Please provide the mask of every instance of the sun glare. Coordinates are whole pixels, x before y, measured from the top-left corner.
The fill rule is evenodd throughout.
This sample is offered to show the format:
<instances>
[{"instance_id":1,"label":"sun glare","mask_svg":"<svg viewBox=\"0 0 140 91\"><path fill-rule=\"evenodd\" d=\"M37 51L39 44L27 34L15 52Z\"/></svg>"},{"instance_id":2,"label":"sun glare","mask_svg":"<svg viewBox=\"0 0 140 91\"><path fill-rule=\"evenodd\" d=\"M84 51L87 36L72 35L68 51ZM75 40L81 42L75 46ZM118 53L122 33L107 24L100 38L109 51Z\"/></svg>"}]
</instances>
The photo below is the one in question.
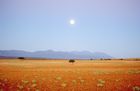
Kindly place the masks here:
<instances>
[{"instance_id":1,"label":"sun glare","mask_svg":"<svg viewBox=\"0 0 140 91\"><path fill-rule=\"evenodd\" d=\"M72 19L69 21L71 25L74 25L75 23L75 21L76 20Z\"/></svg>"}]
</instances>

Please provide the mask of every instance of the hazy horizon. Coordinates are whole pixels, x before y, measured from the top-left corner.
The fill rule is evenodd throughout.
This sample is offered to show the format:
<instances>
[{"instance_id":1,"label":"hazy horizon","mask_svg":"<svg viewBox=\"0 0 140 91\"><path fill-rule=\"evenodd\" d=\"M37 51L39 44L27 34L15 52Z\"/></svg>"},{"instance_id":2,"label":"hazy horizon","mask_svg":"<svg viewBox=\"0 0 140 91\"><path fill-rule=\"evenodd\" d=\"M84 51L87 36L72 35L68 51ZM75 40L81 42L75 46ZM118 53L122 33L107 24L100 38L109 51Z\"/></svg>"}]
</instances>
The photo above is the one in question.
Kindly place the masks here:
<instances>
[{"instance_id":1,"label":"hazy horizon","mask_svg":"<svg viewBox=\"0 0 140 91\"><path fill-rule=\"evenodd\" d=\"M67 51L82 51L99 52L103 52L117 58L125 57L126 58L131 58L140 57L140 0L104 0L106 1L98 0L19 0L1 0L0 3L0 50L16 50L35 51L44 50ZM74 20L75 24L70 23L70 20Z\"/></svg>"}]
</instances>

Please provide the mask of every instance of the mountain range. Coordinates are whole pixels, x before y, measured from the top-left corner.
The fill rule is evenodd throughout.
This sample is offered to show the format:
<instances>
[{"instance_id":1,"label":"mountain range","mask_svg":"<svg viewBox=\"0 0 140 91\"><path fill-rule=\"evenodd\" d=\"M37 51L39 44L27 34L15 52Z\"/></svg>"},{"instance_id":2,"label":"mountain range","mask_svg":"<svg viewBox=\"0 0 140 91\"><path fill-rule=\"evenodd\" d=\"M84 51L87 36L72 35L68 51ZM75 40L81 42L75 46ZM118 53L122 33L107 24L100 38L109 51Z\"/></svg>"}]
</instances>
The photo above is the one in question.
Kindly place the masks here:
<instances>
[{"instance_id":1,"label":"mountain range","mask_svg":"<svg viewBox=\"0 0 140 91\"><path fill-rule=\"evenodd\" d=\"M56 59L93 59L108 58L113 58L113 57L105 53L101 52L97 52L81 51L70 51L72 52L60 51L49 50L43 51L38 51L32 52L20 50L0 50L0 57L4 58L7 57L26 57L37 58L41 58Z\"/></svg>"}]
</instances>

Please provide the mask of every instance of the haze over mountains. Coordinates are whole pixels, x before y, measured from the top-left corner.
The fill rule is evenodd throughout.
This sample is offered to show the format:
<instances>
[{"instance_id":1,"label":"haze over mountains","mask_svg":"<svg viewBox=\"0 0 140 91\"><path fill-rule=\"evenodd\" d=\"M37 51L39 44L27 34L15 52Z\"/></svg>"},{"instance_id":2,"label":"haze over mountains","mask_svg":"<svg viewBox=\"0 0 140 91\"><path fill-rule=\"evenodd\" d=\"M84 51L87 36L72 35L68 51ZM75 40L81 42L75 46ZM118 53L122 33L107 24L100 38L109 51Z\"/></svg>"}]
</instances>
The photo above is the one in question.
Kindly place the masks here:
<instances>
[{"instance_id":1,"label":"haze over mountains","mask_svg":"<svg viewBox=\"0 0 140 91\"><path fill-rule=\"evenodd\" d=\"M31 52L19 50L0 50L0 57L26 57L39 58L43 58L58 59L92 59L90 58L94 59L107 58L112 58L111 56L105 53L100 52L96 52L92 53L94 52L84 51L73 51L69 52L63 51L56 51L52 50L40 51Z\"/></svg>"}]
</instances>

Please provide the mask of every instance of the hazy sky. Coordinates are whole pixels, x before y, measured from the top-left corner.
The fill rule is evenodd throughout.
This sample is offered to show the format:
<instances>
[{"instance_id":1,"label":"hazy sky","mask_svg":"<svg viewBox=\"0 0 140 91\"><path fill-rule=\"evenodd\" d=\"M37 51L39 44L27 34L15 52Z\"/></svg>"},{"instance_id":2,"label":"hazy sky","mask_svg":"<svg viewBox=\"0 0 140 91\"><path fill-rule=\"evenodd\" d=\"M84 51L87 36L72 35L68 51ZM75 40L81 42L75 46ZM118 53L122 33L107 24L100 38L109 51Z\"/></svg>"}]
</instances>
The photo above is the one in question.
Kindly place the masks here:
<instances>
[{"instance_id":1,"label":"hazy sky","mask_svg":"<svg viewBox=\"0 0 140 91\"><path fill-rule=\"evenodd\" d=\"M0 0L0 50L25 50L29 51L46 50L51 49L59 51L73 51L75 50L80 51L87 50L93 52L104 52L114 57L140 57L140 0ZM77 22L73 25L70 25L69 22L70 19L73 19Z\"/></svg>"}]
</instances>

